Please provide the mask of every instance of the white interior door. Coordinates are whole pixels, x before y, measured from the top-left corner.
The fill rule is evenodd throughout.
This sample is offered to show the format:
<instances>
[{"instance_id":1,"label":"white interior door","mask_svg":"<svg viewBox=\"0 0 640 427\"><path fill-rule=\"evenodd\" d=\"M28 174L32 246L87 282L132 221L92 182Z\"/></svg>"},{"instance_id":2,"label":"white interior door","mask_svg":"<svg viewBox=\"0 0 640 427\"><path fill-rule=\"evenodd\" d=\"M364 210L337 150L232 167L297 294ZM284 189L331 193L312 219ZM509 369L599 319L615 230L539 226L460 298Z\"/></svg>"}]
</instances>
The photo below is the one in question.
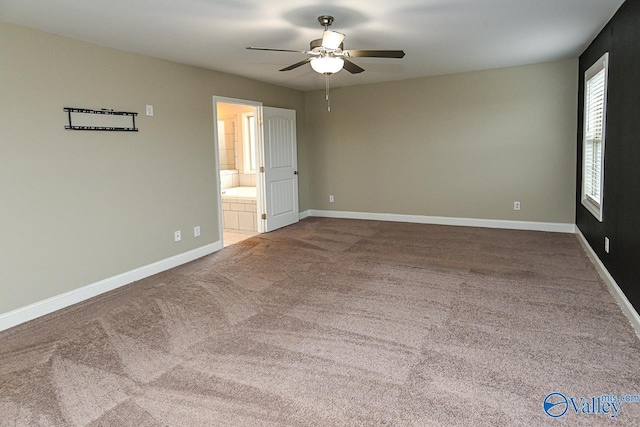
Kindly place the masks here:
<instances>
[{"instance_id":1,"label":"white interior door","mask_svg":"<svg viewBox=\"0 0 640 427\"><path fill-rule=\"evenodd\" d=\"M268 232L294 223L299 221L297 159L296 122L296 111L270 107L263 107L264 175L264 205L265 211L263 217L264 225L263 230Z\"/></svg>"}]
</instances>

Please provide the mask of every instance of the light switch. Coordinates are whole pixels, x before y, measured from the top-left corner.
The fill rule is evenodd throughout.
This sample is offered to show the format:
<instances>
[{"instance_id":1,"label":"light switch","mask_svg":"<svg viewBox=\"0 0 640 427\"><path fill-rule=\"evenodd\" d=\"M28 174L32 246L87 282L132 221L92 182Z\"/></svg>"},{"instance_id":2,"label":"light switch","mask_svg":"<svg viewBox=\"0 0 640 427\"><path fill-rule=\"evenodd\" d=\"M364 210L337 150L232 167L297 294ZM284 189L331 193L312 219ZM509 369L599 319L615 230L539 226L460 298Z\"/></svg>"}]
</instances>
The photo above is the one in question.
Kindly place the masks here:
<instances>
[{"instance_id":1,"label":"light switch","mask_svg":"<svg viewBox=\"0 0 640 427\"><path fill-rule=\"evenodd\" d=\"M153 109L153 105L146 105L146 115L149 116L153 116L154 114Z\"/></svg>"}]
</instances>

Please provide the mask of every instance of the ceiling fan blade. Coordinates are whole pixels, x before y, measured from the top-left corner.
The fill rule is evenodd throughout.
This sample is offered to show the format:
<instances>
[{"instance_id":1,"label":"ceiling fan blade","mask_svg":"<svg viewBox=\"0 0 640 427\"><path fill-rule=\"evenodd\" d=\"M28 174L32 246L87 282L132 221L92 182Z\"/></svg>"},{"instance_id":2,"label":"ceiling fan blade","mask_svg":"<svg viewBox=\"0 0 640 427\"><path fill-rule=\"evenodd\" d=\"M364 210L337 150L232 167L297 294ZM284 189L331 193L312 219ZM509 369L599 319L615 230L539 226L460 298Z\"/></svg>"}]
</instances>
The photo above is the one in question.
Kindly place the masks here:
<instances>
[{"instance_id":1,"label":"ceiling fan blade","mask_svg":"<svg viewBox=\"0 0 640 427\"><path fill-rule=\"evenodd\" d=\"M343 58L344 62L344 64L343 68L352 74L357 74L362 72L365 71L365 70L354 63L348 60Z\"/></svg>"},{"instance_id":2,"label":"ceiling fan blade","mask_svg":"<svg viewBox=\"0 0 640 427\"><path fill-rule=\"evenodd\" d=\"M305 51L296 50L282 49L273 48L255 47L246 47L246 49L251 50L273 51L284 52L285 52L308 53Z\"/></svg>"},{"instance_id":3,"label":"ceiling fan blade","mask_svg":"<svg viewBox=\"0 0 640 427\"><path fill-rule=\"evenodd\" d=\"M351 57L370 57L391 58L395 58L399 59L405 56L404 50L344 50L344 56Z\"/></svg>"},{"instance_id":4,"label":"ceiling fan blade","mask_svg":"<svg viewBox=\"0 0 640 427\"><path fill-rule=\"evenodd\" d=\"M310 62L312 58L307 58L307 59L291 65L287 67L280 70L278 71L289 71L299 67L306 64L306 63Z\"/></svg>"},{"instance_id":5,"label":"ceiling fan blade","mask_svg":"<svg viewBox=\"0 0 640 427\"><path fill-rule=\"evenodd\" d=\"M334 31L329 30L325 30L323 34L322 43L322 47L329 49L338 49L346 36L344 34Z\"/></svg>"}]
</instances>

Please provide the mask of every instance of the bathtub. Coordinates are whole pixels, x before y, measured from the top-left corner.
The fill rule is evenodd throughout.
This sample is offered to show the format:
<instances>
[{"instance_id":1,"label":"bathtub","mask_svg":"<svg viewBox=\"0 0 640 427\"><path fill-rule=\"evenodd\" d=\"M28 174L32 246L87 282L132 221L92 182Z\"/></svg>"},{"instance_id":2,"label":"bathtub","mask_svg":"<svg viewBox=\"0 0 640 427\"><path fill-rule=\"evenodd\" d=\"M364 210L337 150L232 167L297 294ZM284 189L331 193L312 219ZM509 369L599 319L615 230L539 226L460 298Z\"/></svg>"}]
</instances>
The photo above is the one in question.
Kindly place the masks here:
<instances>
[{"instance_id":1,"label":"bathtub","mask_svg":"<svg viewBox=\"0 0 640 427\"><path fill-rule=\"evenodd\" d=\"M221 191L223 199L227 199L231 198L236 199L251 199L256 200L256 187L231 187L233 188L228 188Z\"/></svg>"},{"instance_id":2,"label":"bathtub","mask_svg":"<svg viewBox=\"0 0 640 427\"><path fill-rule=\"evenodd\" d=\"M257 216L256 187L233 187L221 190L222 200L223 226L225 230L230 230L257 231Z\"/></svg>"}]
</instances>

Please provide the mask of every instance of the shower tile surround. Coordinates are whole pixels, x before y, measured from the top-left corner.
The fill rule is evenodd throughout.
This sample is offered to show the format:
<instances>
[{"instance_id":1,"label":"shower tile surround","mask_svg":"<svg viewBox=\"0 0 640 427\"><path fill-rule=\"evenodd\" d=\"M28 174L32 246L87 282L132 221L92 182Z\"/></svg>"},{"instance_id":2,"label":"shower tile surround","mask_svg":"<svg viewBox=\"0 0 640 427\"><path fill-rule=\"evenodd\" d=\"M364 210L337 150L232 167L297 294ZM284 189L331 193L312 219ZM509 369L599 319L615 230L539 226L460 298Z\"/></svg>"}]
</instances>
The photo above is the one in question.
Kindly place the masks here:
<instances>
[{"instance_id":1,"label":"shower tile surround","mask_svg":"<svg viewBox=\"0 0 640 427\"><path fill-rule=\"evenodd\" d=\"M232 169L227 170L221 170L220 172L221 188L222 190L226 189L240 186L240 183L238 170Z\"/></svg>"},{"instance_id":2,"label":"shower tile surround","mask_svg":"<svg viewBox=\"0 0 640 427\"><path fill-rule=\"evenodd\" d=\"M236 160L235 156L236 156L235 142L236 138L235 133L235 117L229 117L218 122L223 126L219 126L218 135L220 171L235 169Z\"/></svg>"},{"instance_id":3,"label":"shower tile surround","mask_svg":"<svg viewBox=\"0 0 640 427\"><path fill-rule=\"evenodd\" d=\"M249 174L239 173L239 171L235 169L231 169L229 170L220 170L221 188L222 190L226 189L240 186L245 187L256 187L256 174Z\"/></svg>"},{"instance_id":4,"label":"shower tile surround","mask_svg":"<svg viewBox=\"0 0 640 427\"><path fill-rule=\"evenodd\" d=\"M219 121L218 141L219 145L220 178L221 190L237 187L255 187L257 178L255 173L242 173L242 154L243 150L241 130L242 126L238 123L239 115L231 114L226 116ZM257 232L257 206L256 199L238 198L223 194L222 201L223 227L225 231L234 232Z\"/></svg>"},{"instance_id":5,"label":"shower tile surround","mask_svg":"<svg viewBox=\"0 0 640 427\"><path fill-rule=\"evenodd\" d=\"M237 141L242 139L241 135L237 135L236 131L242 128L237 124L238 115L232 115L226 117L220 121L219 130L219 155L220 169L221 189L224 189L241 186L256 187L256 173L243 173L237 165L243 166L239 157L242 153L242 149L241 144L237 144Z\"/></svg>"},{"instance_id":6,"label":"shower tile surround","mask_svg":"<svg viewBox=\"0 0 640 427\"><path fill-rule=\"evenodd\" d=\"M239 186L255 187L257 185L256 178L256 174L254 173L240 173L238 174L239 180Z\"/></svg>"}]
</instances>

